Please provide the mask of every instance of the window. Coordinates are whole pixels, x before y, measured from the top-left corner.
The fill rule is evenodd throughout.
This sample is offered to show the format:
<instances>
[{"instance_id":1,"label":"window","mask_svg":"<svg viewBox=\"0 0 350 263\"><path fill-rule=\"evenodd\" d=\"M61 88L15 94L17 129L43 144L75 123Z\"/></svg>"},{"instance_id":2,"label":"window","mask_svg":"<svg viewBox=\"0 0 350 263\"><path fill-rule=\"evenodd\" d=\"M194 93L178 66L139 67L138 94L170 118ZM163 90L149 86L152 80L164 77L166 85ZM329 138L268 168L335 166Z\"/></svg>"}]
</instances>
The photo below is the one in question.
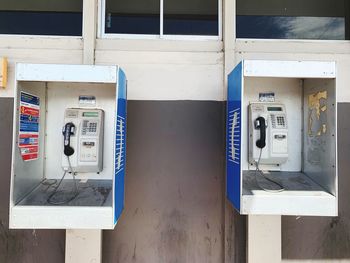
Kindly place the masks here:
<instances>
[{"instance_id":1,"label":"window","mask_svg":"<svg viewBox=\"0 0 350 263\"><path fill-rule=\"evenodd\" d=\"M160 5L159 0L106 0L105 30L105 33L132 34L160 34Z\"/></svg>"},{"instance_id":2,"label":"window","mask_svg":"<svg viewBox=\"0 0 350 263\"><path fill-rule=\"evenodd\" d=\"M236 33L237 38L272 39L302 39L325 40L349 40L349 13L350 9L349 0L269 0L237 0Z\"/></svg>"},{"instance_id":3,"label":"window","mask_svg":"<svg viewBox=\"0 0 350 263\"><path fill-rule=\"evenodd\" d=\"M12 0L0 0L0 34L11 34L34 35L50 35L73 36L82 36L82 4L83 0Z\"/></svg>"},{"instance_id":4,"label":"window","mask_svg":"<svg viewBox=\"0 0 350 263\"><path fill-rule=\"evenodd\" d=\"M169 36L174 35L219 36L219 5L218 0L105 0L104 25L104 30L105 34L132 34Z\"/></svg>"}]
</instances>

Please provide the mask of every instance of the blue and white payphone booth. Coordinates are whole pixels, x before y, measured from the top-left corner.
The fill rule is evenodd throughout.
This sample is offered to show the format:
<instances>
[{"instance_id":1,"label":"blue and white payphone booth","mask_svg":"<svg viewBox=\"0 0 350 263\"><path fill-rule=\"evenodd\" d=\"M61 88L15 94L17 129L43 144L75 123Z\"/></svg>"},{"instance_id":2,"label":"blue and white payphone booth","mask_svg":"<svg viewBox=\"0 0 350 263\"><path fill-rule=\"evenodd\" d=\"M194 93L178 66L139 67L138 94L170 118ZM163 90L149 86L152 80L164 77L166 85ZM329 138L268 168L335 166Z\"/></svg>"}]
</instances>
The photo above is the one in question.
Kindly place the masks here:
<instances>
[{"instance_id":1,"label":"blue and white payphone booth","mask_svg":"<svg viewBox=\"0 0 350 263\"><path fill-rule=\"evenodd\" d=\"M287 215L336 216L338 211L337 144L337 104L336 81L336 62L301 61L242 60L228 76L226 159L227 166L226 173L227 178L226 183L227 197L241 214L266 215Z\"/></svg>"},{"instance_id":2,"label":"blue and white payphone booth","mask_svg":"<svg viewBox=\"0 0 350 263\"><path fill-rule=\"evenodd\" d=\"M10 228L85 229L113 229L122 212L124 205L124 187L126 152L126 126L127 82L125 74L119 66L110 66L42 64L28 64L18 63L16 67L16 80L14 110L12 167L10 201Z\"/></svg>"}]
</instances>

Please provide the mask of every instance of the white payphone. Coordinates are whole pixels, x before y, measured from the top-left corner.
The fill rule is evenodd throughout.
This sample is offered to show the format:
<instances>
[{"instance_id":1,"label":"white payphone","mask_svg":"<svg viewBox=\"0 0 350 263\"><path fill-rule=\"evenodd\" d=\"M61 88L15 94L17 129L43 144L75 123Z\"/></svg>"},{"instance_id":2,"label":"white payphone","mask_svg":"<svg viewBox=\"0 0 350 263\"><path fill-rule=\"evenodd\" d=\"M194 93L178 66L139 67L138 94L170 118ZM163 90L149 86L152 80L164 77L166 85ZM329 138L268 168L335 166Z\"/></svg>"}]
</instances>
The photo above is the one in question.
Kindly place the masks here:
<instances>
[{"instance_id":1,"label":"white payphone","mask_svg":"<svg viewBox=\"0 0 350 263\"><path fill-rule=\"evenodd\" d=\"M275 165L281 164L287 161L288 157L288 129L285 105L278 103L251 103L249 106L249 133L250 137L249 144L249 159L250 163L260 162L260 164Z\"/></svg>"},{"instance_id":2,"label":"white payphone","mask_svg":"<svg viewBox=\"0 0 350 263\"><path fill-rule=\"evenodd\" d=\"M64 138L64 147L62 157L62 166L64 170L68 170L70 165L73 172L101 172L103 168L103 128L104 112L100 109L91 109L69 108L65 112L64 126L62 131Z\"/></svg>"},{"instance_id":3,"label":"white payphone","mask_svg":"<svg viewBox=\"0 0 350 263\"><path fill-rule=\"evenodd\" d=\"M284 190L284 186L272 179L266 176L266 172L261 171L260 165L264 165L264 168L268 166L268 170L280 170L280 164L285 163L288 159L288 126L285 105L280 103L267 103L258 102L249 104L249 161L255 170L255 177L258 173L263 177L279 187L279 189L268 189L264 187L257 181L257 183L261 189L270 192L280 192Z\"/></svg>"}]
</instances>

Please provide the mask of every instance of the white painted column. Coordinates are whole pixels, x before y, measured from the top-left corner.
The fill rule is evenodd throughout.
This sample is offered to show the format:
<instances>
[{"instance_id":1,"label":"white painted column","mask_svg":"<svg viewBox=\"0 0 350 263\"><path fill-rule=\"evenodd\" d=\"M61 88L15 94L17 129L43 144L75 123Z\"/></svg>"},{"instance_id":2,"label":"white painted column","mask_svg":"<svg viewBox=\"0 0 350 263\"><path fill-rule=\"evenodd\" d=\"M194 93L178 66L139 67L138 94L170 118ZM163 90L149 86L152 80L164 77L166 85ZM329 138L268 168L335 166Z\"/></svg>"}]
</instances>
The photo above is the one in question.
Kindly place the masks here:
<instances>
[{"instance_id":1,"label":"white painted column","mask_svg":"<svg viewBox=\"0 0 350 263\"><path fill-rule=\"evenodd\" d=\"M75 230L66 230L65 263L83 263L87 262L92 263L102 263L102 230L87 230L77 229ZM95 63L95 49L97 26L97 0L83 0L83 41L84 45L83 50L83 64L89 64L91 65Z\"/></svg>"},{"instance_id":2,"label":"white painted column","mask_svg":"<svg viewBox=\"0 0 350 263\"><path fill-rule=\"evenodd\" d=\"M279 263L282 261L281 244L281 216L255 216L252 215L248 216L247 233L247 263L259 263L264 262L275 263Z\"/></svg>"},{"instance_id":3,"label":"white painted column","mask_svg":"<svg viewBox=\"0 0 350 263\"><path fill-rule=\"evenodd\" d=\"M97 26L98 22L97 15L98 4L97 0L83 0L83 56L83 63L86 64L91 64L89 65L95 64L95 51L97 32Z\"/></svg>"},{"instance_id":4,"label":"white painted column","mask_svg":"<svg viewBox=\"0 0 350 263\"><path fill-rule=\"evenodd\" d=\"M65 263L98 263L102 262L102 230L66 230Z\"/></svg>"},{"instance_id":5,"label":"white painted column","mask_svg":"<svg viewBox=\"0 0 350 263\"><path fill-rule=\"evenodd\" d=\"M224 49L224 72L223 99L226 100L227 98L227 76L233 69L235 65L235 58L234 60L235 54L235 16L234 18L236 1L234 0L223 0L223 13L222 30Z\"/></svg>"}]
</instances>

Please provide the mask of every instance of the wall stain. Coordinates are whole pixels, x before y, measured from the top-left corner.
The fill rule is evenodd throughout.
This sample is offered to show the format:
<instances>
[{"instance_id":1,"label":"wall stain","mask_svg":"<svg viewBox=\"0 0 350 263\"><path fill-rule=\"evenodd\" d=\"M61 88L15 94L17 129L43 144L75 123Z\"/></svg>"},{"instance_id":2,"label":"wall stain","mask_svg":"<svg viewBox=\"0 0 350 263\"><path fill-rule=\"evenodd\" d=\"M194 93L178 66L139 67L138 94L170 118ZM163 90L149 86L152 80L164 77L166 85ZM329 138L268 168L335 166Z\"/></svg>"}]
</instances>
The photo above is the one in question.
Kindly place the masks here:
<instances>
[{"instance_id":1,"label":"wall stain","mask_svg":"<svg viewBox=\"0 0 350 263\"><path fill-rule=\"evenodd\" d=\"M6 263L21 262L22 258L22 255L24 251L23 242L22 243L23 238L24 237L19 234L17 234L18 231L8 229L8 225L4 223L1 219L0 224L0 254L4 263Z\"/></svg>"},{"instance_id":2,"label":"wall stain","mask_svg":"<svg viewBox=\"0 0 350 263\"><path fill-rule=\"evenodd\" d=\"M114 262L119 263L129 262L128 261L127 259L130 258L129 255L130 254L129 251L128 245L124 243L120 243L122 244L119 244L115 252L114 257L117 260Z\"/></svg>"},{"instance_id":3,"label":"wall stain","mask_svg":"<svg viewBox=\"0 0 350 263\"><path fill-rule=\"evenodd\" d=\"M178 194L180 201L183 197L181 191L180 185L178 188Z\"/></svg>"},{"instance_id":4,"label":"wall stain","mask_svg":"<svg viewBox=\"0 0 350 263\"><path fill-rule=\"evenodd\" d=\"M189 235L187 231L187 218L185 214L174 208L170 213L164 213L162 217L163 218L161 226L160 237L159 243L157 242L158 246L159 262L176 263L182 263L189 262L187 259L189 240Z\"/></svg>"},{"instance_id":5,"label":"wall stain","mask_svg":"<svg viewBox=\"0 0 350 263\"><path fill-rule=\"evenodd\" d=\"M133 215L135 217L137 215L139 208L136 208Z\"/></svg>"},{"instance_id":6,"label":"wall stain","mask_svg":"<svg viewBox=\"0 0 350 263\"><path fill-rule=\"evenodd\" d=\"M137 246L135 241L133 256L132 259L134 261L136 261L136 248Z\"/></svg>"},{"instance_id":7,"label":"wall stain","mask_svg":"<svg viewBox=\"0 0 350 263\"><path fill-rule=\"evenodd\" d=\"M324 240L317 250L317 252L321 249L322 258L350 258L350 234L349 232L350 226L347 221L346 223L341 216L330 219L332 220L324 227L323 232Z\"/></svg>"},{"instance_id":8,"label":"wall stain","mask_svg":"<svg viewBox=\"0 0 350 263\"><path fill-rule=\"evenodd\" d=\"M206 250L206 259L207 259L206 261L207 263L211 263L212 261L211 262L212 250L212 242L210 237L207 236L203 239L205 240Z\"/></svg>"}]
</instances>

